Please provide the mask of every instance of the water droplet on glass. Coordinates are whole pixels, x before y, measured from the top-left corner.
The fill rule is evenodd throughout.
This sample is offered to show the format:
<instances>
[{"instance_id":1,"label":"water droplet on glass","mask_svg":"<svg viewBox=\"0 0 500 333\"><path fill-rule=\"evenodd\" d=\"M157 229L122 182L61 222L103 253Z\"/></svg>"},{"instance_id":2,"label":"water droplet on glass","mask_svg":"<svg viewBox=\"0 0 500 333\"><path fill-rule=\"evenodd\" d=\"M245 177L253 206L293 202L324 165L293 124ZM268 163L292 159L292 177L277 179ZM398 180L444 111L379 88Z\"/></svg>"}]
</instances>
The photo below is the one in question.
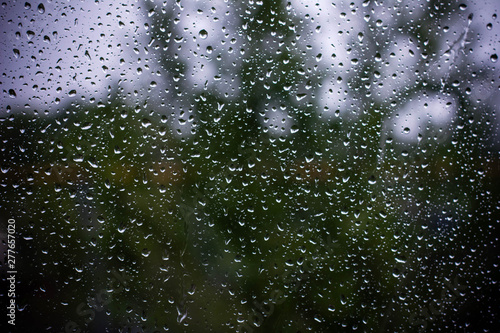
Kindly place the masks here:
<instances>
[{"instance_id":1,"label":"water droplet on glass","mask_svg":"<svg viewBox=\"0 0 500 333\"><path fill-rule=\"evenodd\" d=\"M402 133L405 134L409 134L410 132L410 128L408 127L406 127L404 128Z\"/></svg>"},{"instance_id":2,"label":"water droplet on glass","mask_svg":"<svg viewBox=\"0 0 500 333\"><path fill-rule=\"evenodd\" d=\"M45 13L45 8L43 4L41 2L38 6L38 12L42 14Z\"/></svg>"},{"instance_id":3,"label":"water droplet on glass","mask_svg":"<svg viewBox=\"0 0 500 333\"><path fill-rule=\"evenodd\" d=\"M83 162L84 160L83 155L79 154L79 155L74 156L73 161L79 163Z\"/></svg>"},{"instance_id":4,"label":"water droplet on glass","mask_svg":"<svg viewBox=\"0 0 500 333\"><path fill-rule=\"evenodd\" d=\"M13 89L9 89L9 95L11 98L15 98L17 96L15 90Z\"/></svg>"},{"instance_id":5,"label":"water droplet on glass","mask_svg":"<svg viewBox=\"0 0 500 333\"><path fill-rule=\"evenodd\" d=\"M24 7L24 8L28 10L31 9L31 4L29 2L25 2Z\"/></svg>"},{"instance_id":6,"label":"water droplet on glass","mask_svg":"<svg viewBox=\"0 0 500 333\"><path fill-rule=\"evenodd\" d=\"M91 128L93 124L91 122L88 122L84 123L81 127L82 130L87 130Z\"/></svg>"},{"instance_id":7,"label":"water droplet on glass","mask_svg":"<svg viewBox=\"0 0 500 333\"><path fill-rule=\"evenodd\" d=\"M199 37L203 39L206 39L208 36L208 32L204 29L203 29L199 31Z\"/></svg>"},{"instance_id":8,"label":"water droplet on glass","mask_svg":"<svg viewBox=\"0 0 500 333\"><path fill-rule=\"evenodd\" d=\"M142 251L142 256L147 257L150 255L151 252L152 251L146 248L145 247Z\"/></svg>"},{"instance_id":9,"label":"water droplet on glass","mask_svg":"<svg viewBox=\"0 0 500 333\"><path fill-rule=\"evenodd\" d=\"M307 95L306 93L300 93L296 95L297 102L298 101L299 101L305 98Z\"/></svg>"},{"instance_id":10,"label":"water droplet on glass","mask_svg":"<svg viewBox=\"0 0 500 333\"><path fill-rule=\"evenodd\" d=\"M492 54L490 58L491 62L496 63L498 59L498 58L497 54Z\"/></svg>"},{"instance_id":11,"label":"water droplet on glass","mask_svg":"<svg viewBox=\"0 0 500 333\"><path fill-rule=\"evenodd\" d=\"M13 50L14 54L15 57L18 58L20 54L20 51L19 50L14 48Z\"/></svg>"}]
</instances>

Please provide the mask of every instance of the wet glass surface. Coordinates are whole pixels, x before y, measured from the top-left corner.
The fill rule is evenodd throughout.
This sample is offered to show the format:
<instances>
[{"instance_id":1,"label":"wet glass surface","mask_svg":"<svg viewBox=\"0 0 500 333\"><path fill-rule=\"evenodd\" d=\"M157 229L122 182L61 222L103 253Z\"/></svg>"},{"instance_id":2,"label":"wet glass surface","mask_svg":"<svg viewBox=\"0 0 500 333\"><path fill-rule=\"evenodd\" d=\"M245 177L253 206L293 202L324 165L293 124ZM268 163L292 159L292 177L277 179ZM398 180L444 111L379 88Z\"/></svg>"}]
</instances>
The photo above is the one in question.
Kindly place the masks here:
<instances>
[{"instance_id":1,"label":"wet glass surface","mask_svg":"<svg viewBox=\"0 0 500 333\"><path fill-rule=\"evenodd\" d=\"M11 332L379 332L496 331L498 326L499 268L498 248L500 147L498 31L500 5L495 1L298 1L188 1L54 2L2 2L0 12L0 87L1 187L0 216L3 254L1 296L9 307L0 326Z\"/></svg>"}]
</instances>

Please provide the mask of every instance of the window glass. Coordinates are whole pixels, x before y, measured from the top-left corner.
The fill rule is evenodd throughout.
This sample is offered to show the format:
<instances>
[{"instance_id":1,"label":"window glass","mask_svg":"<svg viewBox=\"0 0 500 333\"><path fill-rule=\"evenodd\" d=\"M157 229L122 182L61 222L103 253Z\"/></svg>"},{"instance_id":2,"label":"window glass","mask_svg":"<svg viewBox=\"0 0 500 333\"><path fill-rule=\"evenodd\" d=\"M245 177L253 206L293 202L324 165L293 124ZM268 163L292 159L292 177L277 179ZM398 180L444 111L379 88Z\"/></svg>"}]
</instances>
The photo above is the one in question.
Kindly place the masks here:
<instances>
[{"instance_id":1,"label":"window glass","mask_svg":"<svg viewBox=\"0 0 500 333\"><path fill-rule=\"evenodd\" d=\"M348 332L493 331L498 329L499 272L498 233L500 197L499 38L498 1L371 0L335 1L278 0L145 1L51 1L7 1L1 3L0 76L1 199L0 206L3 288L0 294L8 306L1 325L11 331L56 332Z\"/></svg>"}]
</instances>

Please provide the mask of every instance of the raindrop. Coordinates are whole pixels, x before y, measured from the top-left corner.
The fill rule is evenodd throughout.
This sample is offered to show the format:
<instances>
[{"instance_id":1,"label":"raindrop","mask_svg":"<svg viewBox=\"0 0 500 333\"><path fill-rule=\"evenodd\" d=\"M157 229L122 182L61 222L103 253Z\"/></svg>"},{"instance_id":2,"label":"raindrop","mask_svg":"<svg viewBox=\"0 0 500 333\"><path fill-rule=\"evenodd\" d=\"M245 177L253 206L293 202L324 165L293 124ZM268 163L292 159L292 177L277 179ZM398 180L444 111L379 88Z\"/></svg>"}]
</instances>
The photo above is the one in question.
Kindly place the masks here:
<instances>
[{"instance_id":1,"label":"raindrop","mask_svg":"<svg viewBox=\"0 0 500 333\"><path fill-rule=\"evenodd\" d=\"M498 58L497 54L492 54L490 58L491 62L496 63L498 59Z\"/></svg>"},{"instance_id":2,"label":"raindrop","mask_svg":"<svg viewBox=\"0 0 500 333\"><path fill-rule=\"evenodd\" d=\"M147 128L151 125L151 121L149 119L145 118L142 121L142 127Z\"/></svg>"},{"instance_id":3,"label":"raindrop","mask_svg":"<svg viewBox=\"0 0 500 333\"><path fill-rule=\"evenodd\" d=\"M31 40L35 35L36 34L32 31L30 30L29 29L26 33L28 40Z\"/></svg>"},{"instance_id":4,"label":"raindrop","mask_svg":"<svg viewBox=\"0 0 500 333\"><path fill-rule=\"evenodd\" d=\"M203 39L206 39L208 36L208 32L204 29L203 29L199 31L199 37Z\"/></svg>"},{"instance_id":5,"label":"raindrop","mask_svg":"<svg viewBox=\"0 0 500 333\"><path fill-rule=\"evenodd\" d=\"M80 163L84 161L84 160L83 156L79 154L80 155L76 155L73 159L74 162Z\"/></svg>"},{"instance_id":6,"label":"raindrop","mask_svg":"<svg viewBox=\"0 0 500 333\"><path fill-rule=\"evenodd\" d=\"M43 4L41 2L38 6L38 12L42 14L45 13L45 8Z\"/></svg>"},{"instance_id":7,"label":"raindrop","mask_svg":"<svg viewBox=\"0 0 500 333\"><path fill-rule=\"evenodd\" d=\"M9 95L11 98L15 98L17 96L15 90L13 89L9 89Z\"/></svg>"},{"instance_id":8,"label":"raindrop","mask_svg":"<svg viewBox=\"0 0 500 333\"><path fill-rule=\"evenodd\" d=\"M72 97L76 95L76 90L72 89L74 90L70 90L68 94L68 96Z\"/></svg>"},{"instance_id":9,"label":"raindrop","mask_svg":"<svg viewBox=\"0 0 500 333\"><path fill-rule=\"evenodd\" d=\"M14 48L13 51L15 57L18 58L20 55L20 51L18 49Z\"/></svg>"},{"instance_id":10,"label":"raindrop","mask_svg":"<svg viewBox=\"0 0 500 333\"><path fill-rule=\"evenodd\" d=\"M31 4L29 2L25 2L24 7L27 11L28 10L31 9Z\"/></svg>"},{"instance_id":11,"label":"raindrop","mask_svg":"<svg viewBox=\"0 0 500 333\"><path fill-rule=\"evenodd\" d=\"M408 127L406 127L404 128L402 133L405 134L409 134L410 132L410 128Z\"/></svg>"},{"instance_id":12,"label":"raindrop","mask_svg":"<svg viewBox=\"0 0 500 333\"><path fill-rule=\"evenodd\" d=\"M300 93L296 95L297 102L298 101L299 101L305 98L307 95L306 93Z\"/></svg>"},{"instance_id":13,"label":"raindrop","mask_svg":"<svg viewBox=\"0 0 500 333\"><path fill-rule=\"evenodd\" d=\"M88 122L84 123L81 127L82 130L87 130L91 128L93 124L91 122Z\"/></svg>"},{"instance_id":14,"label":"raindrop","mask_svg":"<svg viewBox=\"0 0 500 333\"><path fill-rule=\"evenodd\" d=\"M151 252L152 251L146 248L145 247L142 251L142 256L147 257L150 255Z\"/></svg>"},{"instance_id":15,"label":"raindrop","mask_svg":"<svg viewBox=\"0 0 500 333\"><path fill-rule=\"evenodd\" d=\"M315 315L314 318L314 320L320 323L324 321L323 320L321 316L319 315Z\"/></svg>"}]
</instances>

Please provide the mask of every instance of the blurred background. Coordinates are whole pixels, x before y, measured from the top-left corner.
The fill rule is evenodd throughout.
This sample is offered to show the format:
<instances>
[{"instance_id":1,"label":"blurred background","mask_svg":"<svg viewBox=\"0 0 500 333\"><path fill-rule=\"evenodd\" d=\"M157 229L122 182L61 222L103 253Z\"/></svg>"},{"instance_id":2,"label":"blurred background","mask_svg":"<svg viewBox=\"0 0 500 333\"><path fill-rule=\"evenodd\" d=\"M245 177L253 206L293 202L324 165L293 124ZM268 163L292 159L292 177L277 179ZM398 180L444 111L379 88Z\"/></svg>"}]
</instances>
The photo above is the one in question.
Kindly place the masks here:
<instances>
[{"instance_id":1,"label":"blurred background","mask_svg":"<svg viewBox=\"0 0 500 333\"><path fill-rule=\"evenodd\" d=\"M344 332L498 331L499 323L499 264L498 237L500 197L499 38L498 1L438 1L434 0L280 1L255 0L86 2L88 1L10 1L1 3L0 90L1 184L0 217L3 254L1 299L7 300L6 234L8 218L17 220L17 324L14 330L4 317L0 326L14 332Z\"/></svg>"}]
</instances>

